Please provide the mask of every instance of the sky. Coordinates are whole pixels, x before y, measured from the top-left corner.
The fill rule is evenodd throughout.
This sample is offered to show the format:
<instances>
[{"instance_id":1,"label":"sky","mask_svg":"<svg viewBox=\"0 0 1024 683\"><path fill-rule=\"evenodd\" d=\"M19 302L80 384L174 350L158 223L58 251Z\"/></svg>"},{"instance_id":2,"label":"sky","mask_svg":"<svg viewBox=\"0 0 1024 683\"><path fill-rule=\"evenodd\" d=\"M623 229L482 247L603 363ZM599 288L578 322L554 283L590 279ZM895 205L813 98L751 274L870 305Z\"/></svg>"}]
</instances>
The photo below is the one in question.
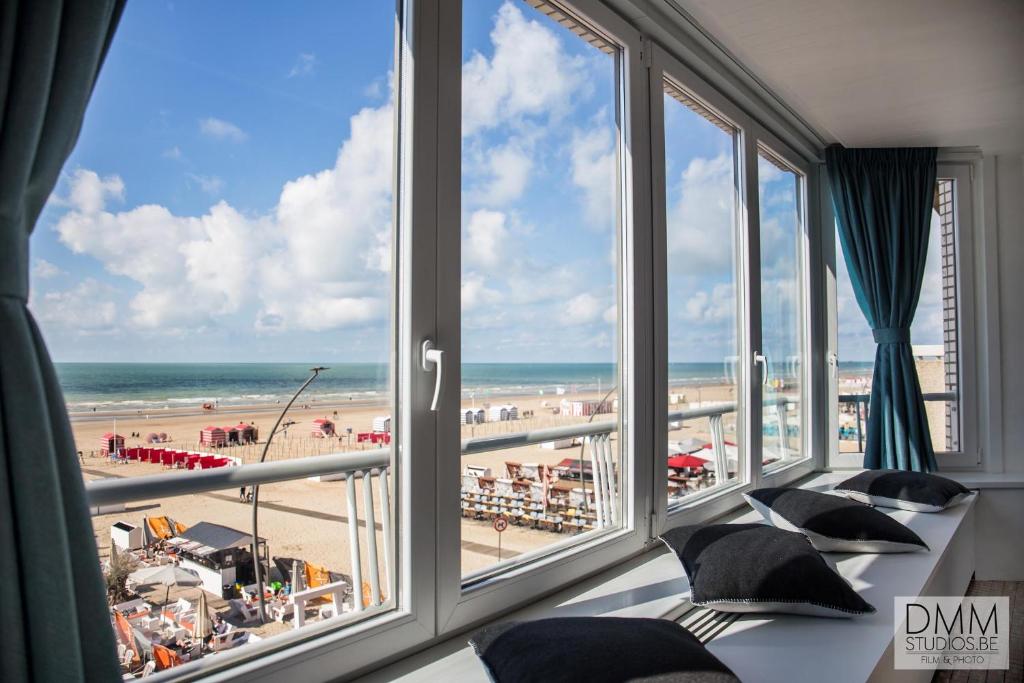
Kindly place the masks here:
<instances>
[{"instance_id":1,"label":"sky","mask_svg":"<svg viewBox=\"0 0 1024 683\"><path fill-rule=\"evenodd\" d=\"M57 361L387 361L391 315L394 8L389 2L304 2L300 8L268 1L238 5L180 1L129 3L89 105L82 133L32 237L32 308ZM614 361L616 345L619 195L616 180L618 164L615 61L520 1L476 0L464 5L462 152L462 328L464 361ZM670 361L721 362L734 352L736 329L731 138L672 99L666 101ZM780 355L796 353L795 246L799 229L791 176L761 164L763 286L774 302L761 313Z\"/></svg>"}]
</instances>

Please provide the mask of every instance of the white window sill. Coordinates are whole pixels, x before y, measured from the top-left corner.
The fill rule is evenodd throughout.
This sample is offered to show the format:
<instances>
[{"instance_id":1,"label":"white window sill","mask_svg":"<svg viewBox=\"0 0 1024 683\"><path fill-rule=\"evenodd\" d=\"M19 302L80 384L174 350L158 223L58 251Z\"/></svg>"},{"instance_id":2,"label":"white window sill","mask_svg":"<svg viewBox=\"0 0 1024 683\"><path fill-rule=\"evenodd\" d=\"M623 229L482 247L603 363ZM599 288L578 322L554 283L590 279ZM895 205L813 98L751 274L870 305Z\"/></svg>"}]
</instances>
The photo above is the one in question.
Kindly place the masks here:
<instances>
[{"instance_id":1,"label":"white window sill","mask_svg":"<svg viewBox=\"0 0 1024 683\"><path fill-rule=\"evenodd\" d=\"M820 680L820 671L812 663L827 661L831 683L859 683L885 671L892 673L890 646L894 629L894 596L963 594L974 568L973 512L975 499L937 515L879 508L917 532L929 546L932 552L888 555L825 555L862 596L877 608L877 613L854 619L831 619L777 615L744 615L709 642L708 648L732 668L741 680L794 682ZM610 616L676 618L689 608L689 586L678 559L665 548L660 547L500 619L522 620L556 616ZM488 676L467 642L470 631L367 675L363 681L400 681L407 683L447 680L488 682ZM801 483L801 488L825 490L851 475L847 472L818 474ZM726 516L718 521L739 522L761 521L759 516L747 508ZM768 652L786 652L784 657L764 655Z\"/></svg>"}]
</instances>

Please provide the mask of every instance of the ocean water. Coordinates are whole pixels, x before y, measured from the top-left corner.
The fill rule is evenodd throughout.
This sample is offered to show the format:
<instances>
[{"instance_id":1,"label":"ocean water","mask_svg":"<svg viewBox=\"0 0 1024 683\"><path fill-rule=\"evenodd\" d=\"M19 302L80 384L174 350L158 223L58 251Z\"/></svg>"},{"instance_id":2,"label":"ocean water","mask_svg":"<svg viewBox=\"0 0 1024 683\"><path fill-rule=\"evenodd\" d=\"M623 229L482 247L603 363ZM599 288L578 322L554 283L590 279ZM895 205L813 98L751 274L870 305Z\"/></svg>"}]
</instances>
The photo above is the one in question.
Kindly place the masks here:
<instances>
[{"instance_id":1,"label":"ocean water","mask_svg":"<svg viewBox=\"0 0 1024 683\"><path fill-rule=\"evenodd\" d=\"M57 372L70 410L88 410L137 409L168 406L197 406L203 402L218 401L223 405L270 403L289 398L309 375L309 364L291 363L201 363L195 364L127 363L57 363ZM606 363L468 363L462 367L463 395L479 397L543 392L554 394L561 388L568 392L603 390L612 387L614 367ZM382 399L388 395L389 378L387 365L368 363L340 363L331 365L303 394L318 401ZM671 381L675 384L720 382L725 374L722 364L709 363L677 364L672 368Z\"/></svg>"},{"instance_id":2,"label":"ocean water","mask_svg":"<svg viewBox=\"0 0 1024 683\"><path fill-rule=\"evenodd\" d=\"M198 406L204 402L218 401L222 405L269 403L288 399L309 375L310 364L292 363L59 363L55 366L70 411L113 410ZM566 392L608 390L614 382L614 365L606 363L469 363L462 366L462 387L465 398L540 393L557 395L560 388ZM362 401L383 400L389 393L388 366L369 363L339 363L330 365L307 390L304 396L319 401L355 400ZM721 363L673 363L668 370L670 386L688 386L727 382L730 369ZM871 363L842 364L843 374L870 374Z\"/></svg>"}]
</instances>

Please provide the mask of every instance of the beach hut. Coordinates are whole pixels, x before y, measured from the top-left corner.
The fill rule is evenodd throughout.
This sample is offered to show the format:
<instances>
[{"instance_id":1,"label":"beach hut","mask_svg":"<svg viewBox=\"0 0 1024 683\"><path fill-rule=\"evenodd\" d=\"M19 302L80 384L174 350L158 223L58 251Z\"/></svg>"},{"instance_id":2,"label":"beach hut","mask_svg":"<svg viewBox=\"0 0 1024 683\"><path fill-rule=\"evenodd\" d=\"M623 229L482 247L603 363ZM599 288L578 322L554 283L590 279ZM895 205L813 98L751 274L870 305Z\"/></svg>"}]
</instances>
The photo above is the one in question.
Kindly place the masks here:
<instances>
[{"instance_id":1,"label":"beach hut","mask_svg":"<svg viewBox=\"0 0 1024 683\"><path fill-rule=\"evenodd\" d=\"M226 445L228 441L227 433L223 428L214 426L208 426L201 430L199 440L200 444L217 447Z\"/></svg>"},{"instance_id":2,"label":"beach hut","mask_svg":"<svg viewBox=\"0 0 1024 683\"><path fill-rule=\"evenodd\" d=\"M373 419L372 426L372 431L376 433L390 433L391 429L391 416L378 416Z\"/></svg>"},{"instance_id":3,"label":"beach hut","mask_svg":"<svg viewBox=\"0 0 1024 683\"><path fill-rule=\"evenodd\" d=\"M335 435L335 426L333 422L326 418L321 418L313 421L313 427L311 431L311 435L318 438L323 438L330 437Z\"/></svg>"},{"instance_id":4,"label":"beach hut","mask_svg":"<svg viewBox=\"0 0 1024 683\"><path fill-rule=\"evenodd\" d=\"M100 438L101 447L100 451L106 454L112 454L117 453L124 449L125 443L125 438L121 435L110 432L106 432Z\"/></svg>"},{"instance_id":5,"label":"beach hut","mask_svg":"<svg viewBox=\"0 0 1024 683\"><path fill-rule=\"evenodd\" d=\"M251 424L241 422L233 428L237 434L239 443L244 445L245 444L255 443L257 441L258 433L256 427Z\"/></svg>"},{"instance_id":6,"label":"beach hut","mask_svg":"<svg viewBox=\"0 0 1024 683\"><path fill-rule=\"evenodd\" d=\"M488 417L489 421L509 421L518 419L518 410L517 405L507 404L490 407Z\"/></svg>"}]
</instances>

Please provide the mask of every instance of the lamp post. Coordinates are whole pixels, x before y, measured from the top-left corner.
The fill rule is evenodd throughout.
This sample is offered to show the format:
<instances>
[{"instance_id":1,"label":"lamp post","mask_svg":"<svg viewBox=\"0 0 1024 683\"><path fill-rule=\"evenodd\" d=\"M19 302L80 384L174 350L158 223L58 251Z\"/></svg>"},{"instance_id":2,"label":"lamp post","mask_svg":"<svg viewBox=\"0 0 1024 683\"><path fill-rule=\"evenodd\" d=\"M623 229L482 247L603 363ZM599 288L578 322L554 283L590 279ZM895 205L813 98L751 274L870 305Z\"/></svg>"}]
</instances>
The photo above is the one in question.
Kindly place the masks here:
<instances>
[{"instance_id":1,"label":"lamp post","mask_svg":"<svg viewBox=\"0 0 1024 683\"><path fill-rule=\"evenodd\" d=\"M265 623L265 601L261 562L259 554L258 523L259 484L253 486L252 511L252 552L254 561L256 585L259 602L259 615L261 623ZM318 376L320 372L330 368L319 366L310 369L311 375L296 392L278 417L274 426L269 434L259 461L261 463L265 461L270 445L287 412L298 397ZM295 424L295 422L288 422L285 427Z\"/></svg>"}]
</instances>

